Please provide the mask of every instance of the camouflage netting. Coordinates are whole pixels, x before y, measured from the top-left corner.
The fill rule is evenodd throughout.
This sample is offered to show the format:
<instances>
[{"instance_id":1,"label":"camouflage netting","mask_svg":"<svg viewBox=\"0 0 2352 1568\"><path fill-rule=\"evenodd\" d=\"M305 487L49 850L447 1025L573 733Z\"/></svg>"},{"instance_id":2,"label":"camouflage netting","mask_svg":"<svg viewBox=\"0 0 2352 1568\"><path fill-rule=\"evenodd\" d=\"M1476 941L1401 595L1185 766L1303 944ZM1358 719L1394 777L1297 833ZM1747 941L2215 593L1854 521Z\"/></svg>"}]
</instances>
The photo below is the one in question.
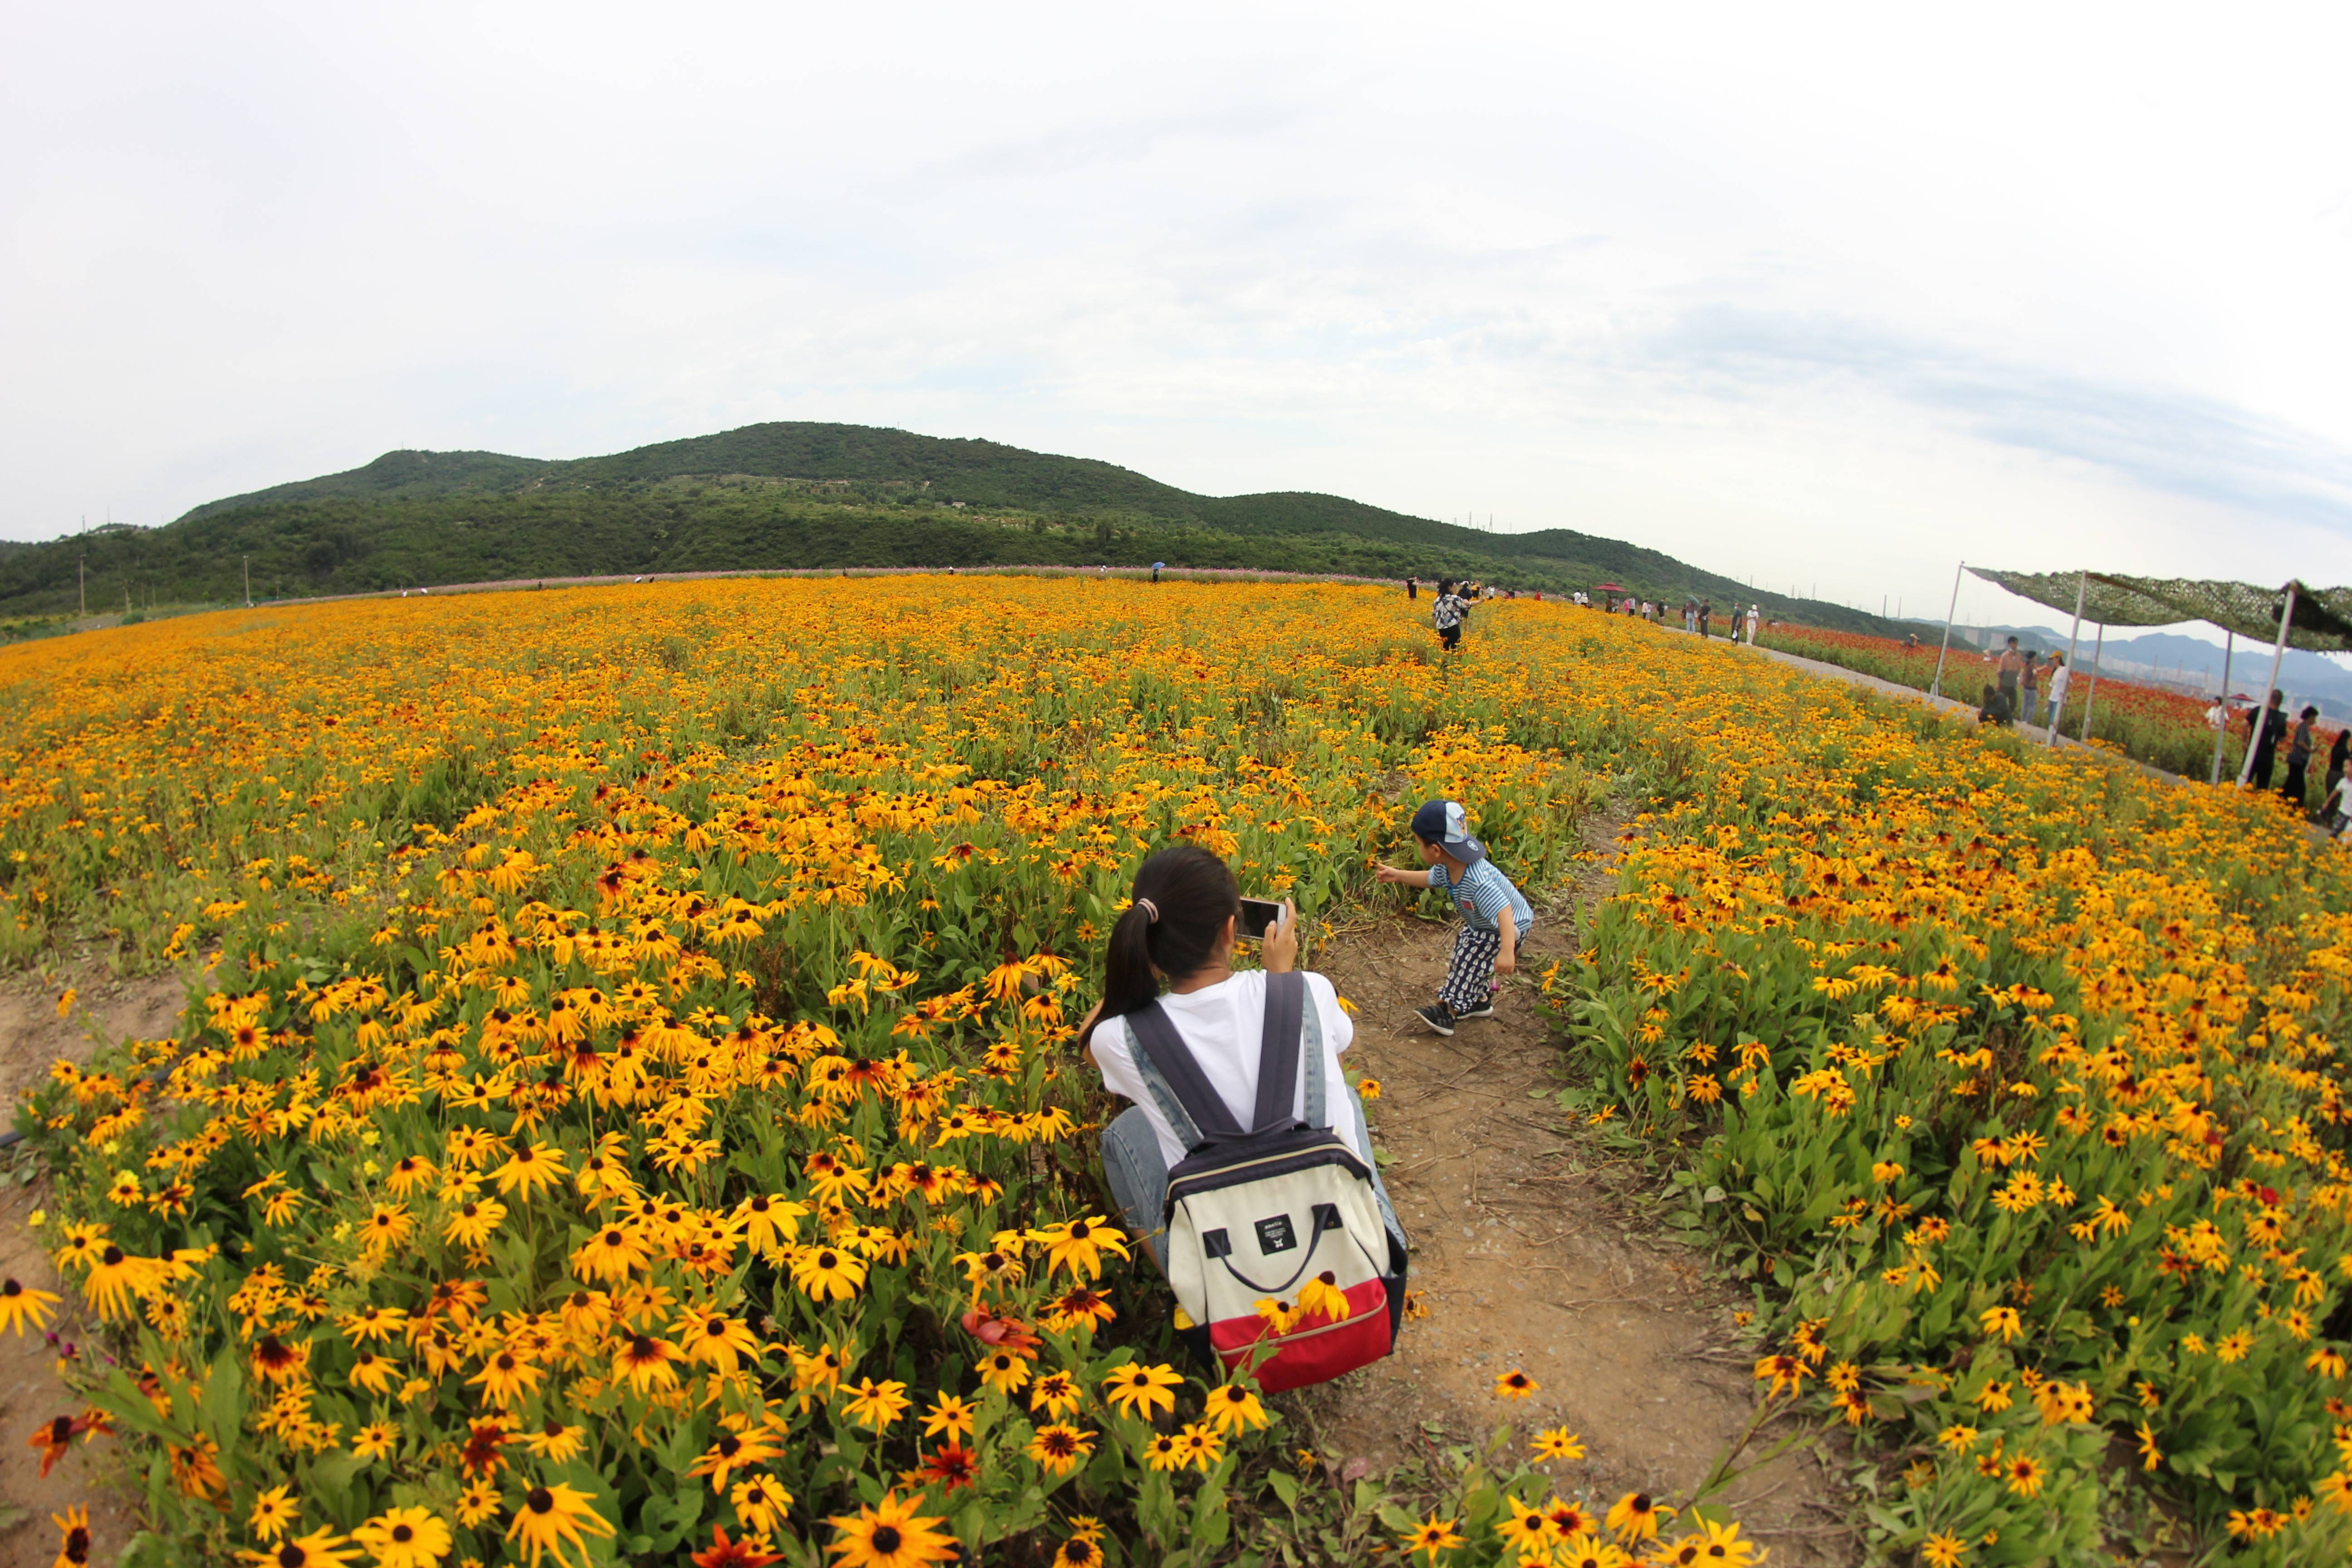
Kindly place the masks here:
<instances>
[{"instance_id":1,"label":"camouflage netting","mask_svg":"<svg viewBox=\"0 0 2352 1568\"><path fill-rule=\"evenodd\" d=\"M2033 574L1969 568L1970 573L2018 595L2072 617L2080 588L2084 620L2104 626L2141 626L2201 620L2264 644L2275 642L2286 590L2229 581L2149 578L2107 574ZM2318 652L2352 652L2352 587L2316 589L2297 583L2288 646Z\"/></svg>"}]
</instances>

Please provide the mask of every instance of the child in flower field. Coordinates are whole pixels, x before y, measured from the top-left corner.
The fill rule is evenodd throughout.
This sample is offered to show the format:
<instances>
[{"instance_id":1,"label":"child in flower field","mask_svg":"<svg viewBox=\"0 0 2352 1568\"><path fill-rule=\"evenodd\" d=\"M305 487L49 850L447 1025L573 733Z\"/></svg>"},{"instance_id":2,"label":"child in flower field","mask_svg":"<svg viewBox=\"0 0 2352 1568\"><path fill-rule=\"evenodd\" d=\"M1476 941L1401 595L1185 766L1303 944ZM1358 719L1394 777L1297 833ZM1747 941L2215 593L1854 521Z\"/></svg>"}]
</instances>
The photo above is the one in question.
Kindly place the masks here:
<instances>
[{"instance_id":1,"label":"child in flower field","mask_svg":"<svg viewBox=\"0 0 2352 1568\"><path fill-rule=\"evenodd\" d=\"M1492 1016L1496 973L1513 973L1518 948L1534 923L1533 909L1524 895L1489 860L1482 845L1467 831L1466 816L1460 803L1448 800L1423 803L1411 823L1425 868L1377 868L1380 881L1444 889L1450 893L1463 916L1451 957L1447 977L1433 1005L1417 1009L1417 1016L1440 1036L1451 1036L1463 1019Z\"/></svg>"}]
</instances>

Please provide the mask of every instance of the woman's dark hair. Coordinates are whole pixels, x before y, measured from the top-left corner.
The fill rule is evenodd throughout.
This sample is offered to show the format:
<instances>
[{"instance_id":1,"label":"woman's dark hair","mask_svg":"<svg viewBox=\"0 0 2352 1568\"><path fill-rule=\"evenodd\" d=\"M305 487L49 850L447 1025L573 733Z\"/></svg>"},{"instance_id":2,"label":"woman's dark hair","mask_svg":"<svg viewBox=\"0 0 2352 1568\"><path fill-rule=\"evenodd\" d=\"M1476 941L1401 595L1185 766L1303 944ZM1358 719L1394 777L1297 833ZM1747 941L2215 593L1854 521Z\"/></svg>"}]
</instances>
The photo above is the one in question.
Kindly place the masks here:
<instances>
[{"instance_id":1,"label":"woman's dark hair","mask_svg":"<svg viewBox=\"0 0 2352 1568\"><path fill-rule=\"evenodd\" d=\"M1103 1000L1097 1022L1135 1012L1158 998L1158 973L1179 980L1198 971L1210 961L1225 921L1240 912L1238 883L1225 861L1197 845L1184 844L1163 849L1148 858L1138 871L1132 889L1133 902L1118 918L1108 938Z\"/></svg>"}]
</instances>

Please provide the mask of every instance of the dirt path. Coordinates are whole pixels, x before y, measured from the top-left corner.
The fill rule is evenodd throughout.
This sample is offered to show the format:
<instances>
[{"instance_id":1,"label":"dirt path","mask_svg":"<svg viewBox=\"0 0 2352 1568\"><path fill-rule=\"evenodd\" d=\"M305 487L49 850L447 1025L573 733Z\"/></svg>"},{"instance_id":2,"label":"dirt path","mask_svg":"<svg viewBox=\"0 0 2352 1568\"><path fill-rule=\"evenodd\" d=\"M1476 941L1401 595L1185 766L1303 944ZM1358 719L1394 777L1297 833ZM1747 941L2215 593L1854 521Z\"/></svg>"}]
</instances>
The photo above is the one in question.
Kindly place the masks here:
<instances>
[{"instance_id":1,"label":"dirt path","mask_svg":"<svg viewBox=\"0 0 2352 1568\"><path fill-rule=\"evenodd\" d=\"M1344 938L1315 961L1359 1011L1351 1062L1383 1085L1370 1110L1390 1191L1414 1247L1412 1272L1430 1315L1409 1325L1393 1358L1303 1399L1331 1456L1379 1470L1433 1452L1432 1442L1484 1438L1507 1418L1525 1434L1559 1425L1580 1436L1588 1458L1556 1468L1563 1495L1586 1494L1603 1507L1628 1489L1685 1499L1747 1427L1755 1410L1748 1356L1738 1353L1733 1313L1744 1298L1706 1275L1702 1254L1661 1235L1622 1200L1638 1182L1550 1097L1561 1086L1559 1048L1537 1005L1529 973L1581 942L1579 914L1568 900L1540 919L1522 973L1505 987L1495 1019L1465 1022L1452 1038L1438 1037L1412 1016L1444 976L1453 926L1404 921ZM1801 1449L1740 1478L1718 1498L1782 1564L1845 1564L1858 1556L1822 1463ZM1612 879L1614 818L1591 824L1597 854L1581 883L1593 889ZM1532 1374L1540 1391L1524 1403L1497 1400L1495 1379L1515 1367Z\"/></svg>"},{"instance_id":2,"label":"dirt path","mask_svg":"<svg viewBox=\"0 0 2352 1568\"><path fill-rule=\"evenodd\" d=\"M128 1492L111 1489L106 1466L118 1450L110 1444L77 1447L43 1479L37 1454L25 1446L25 1436L54 1415L77 1414L52 1372L58 1350L41 1335L0 1338L0 1568L48 1568L56 1558L58 1535L49 1518L72 1507L88 1508L95 1543L94 1562L110 1563L137 1528ZM163 1037L174 1033L186 998L185 982L176 973L116 981L94 965L83 965L59 982L18 975L0 984L0 1090L9 1106L60 1057L86 1062L100 1040ZM47 1254L26 1220L47 1200L46 1180L20 1187L11 1177L8 1153L0 1152L0 1276L62 1294ZM70 1311L51 1325L68 1342L82 1339L78 1315ZM68 982L79 993L70 1016L58 1016L58 995Z\"/></svg>"}]
</instances>

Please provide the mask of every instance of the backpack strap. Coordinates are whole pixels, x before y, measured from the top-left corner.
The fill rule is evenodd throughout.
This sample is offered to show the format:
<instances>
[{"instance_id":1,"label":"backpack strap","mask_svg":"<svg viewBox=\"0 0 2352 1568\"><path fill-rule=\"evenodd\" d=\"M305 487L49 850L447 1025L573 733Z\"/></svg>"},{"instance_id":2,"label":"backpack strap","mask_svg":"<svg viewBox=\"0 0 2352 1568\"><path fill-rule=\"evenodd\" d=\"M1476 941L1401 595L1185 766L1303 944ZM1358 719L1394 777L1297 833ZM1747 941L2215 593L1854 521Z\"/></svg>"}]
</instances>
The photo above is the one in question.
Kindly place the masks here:
<instances>
[{"instance_id":1,"label":"backpack strap","mask_svg":"<svg viewBox=\"0 0 2352 1568\"><path fill-rule=\"evenodd\" d=\"M1305 1124L1311 1128L1330 1127L1333 1123L1328 1112L1324 1039L1319 1010L1309 1000L1309 1004L1302 1007L1301 1055L1304 1060L1307 1086Z\"/></svg>"},{"instance_id":2,"label":"backpack strap","mask_svg":"<svg viewBox=\"0 0 2352 1568\"><path fill-rule=\"evenodd\" d=\"M1297 1087L1304 1005L1306 1000L1304 976L1296 971L1268 973L1253 1131L1262 1135L1292 1125L1292 1101Z\"/></svg>"},{"instance_id":3,"label":"backpack strap","mask_svg":"<svg viewBox=\"0 0 2352 1568\"><path fill-rule=\"evenodd\" d=\"M1242 1135L1221 1095L1212 1087L1157 1000L1123 1016L1130 1036L1139 1047L1135 1063L1163 1114L1188 1152L1213 1139L1231 1139Z\"/></svg>"}]
</instances>

